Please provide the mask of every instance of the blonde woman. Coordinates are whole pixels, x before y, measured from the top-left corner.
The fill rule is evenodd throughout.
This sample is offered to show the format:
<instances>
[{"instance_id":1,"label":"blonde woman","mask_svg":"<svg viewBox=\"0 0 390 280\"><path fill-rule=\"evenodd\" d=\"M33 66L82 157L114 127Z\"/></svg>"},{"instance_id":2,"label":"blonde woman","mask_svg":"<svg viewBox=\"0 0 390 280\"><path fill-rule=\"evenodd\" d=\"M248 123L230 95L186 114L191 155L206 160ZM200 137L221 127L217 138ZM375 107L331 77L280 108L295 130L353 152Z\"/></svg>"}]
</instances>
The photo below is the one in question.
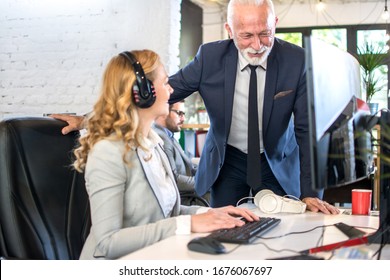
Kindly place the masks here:
<instances>
[{"instance_id":1,"label":"blonde woman","mask_svg":"<svg viewBox=\"0 0 390 280\"><path fill-rule=\"evenodd\" d=\"M168 76L157 54L149 50L123 52L112 58L105 71L103 78L102 92L88 120L86 133L80 140L80 147L75 150L76 160L74 165L77 170L85 172L86 186L90 201L92 224L91 230L81 254L81 259L114 259L118 258L170 236L195 232L207 232L223 228L230 228L244 224L235 216L241 216L251 221L259 219L248 210L230 206L214 209L195 206L181 206L179 194L169 162L163 150L163 142L151 128L152 124L157 117L167 115L169 111L168 99L173 90L168 82ZM147 76L145 81L142 71Z\"/></svg>"}]
</instances>

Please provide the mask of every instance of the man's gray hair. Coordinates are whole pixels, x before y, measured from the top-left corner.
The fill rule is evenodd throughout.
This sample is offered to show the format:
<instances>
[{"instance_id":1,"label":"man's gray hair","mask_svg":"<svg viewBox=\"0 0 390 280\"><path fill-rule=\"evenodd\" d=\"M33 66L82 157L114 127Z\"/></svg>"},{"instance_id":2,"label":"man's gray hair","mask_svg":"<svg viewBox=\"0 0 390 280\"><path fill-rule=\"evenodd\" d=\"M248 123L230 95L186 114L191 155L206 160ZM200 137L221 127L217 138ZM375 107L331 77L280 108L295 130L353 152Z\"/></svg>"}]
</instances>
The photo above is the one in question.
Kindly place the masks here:
<instances>
[{"instance_id":1,"label":"man's gray hair","mask_svg":"<svg viewBox=\"0 0 390 280\"><path fill-rule=\"evenodd\" d=\"M275 15L274 6L272 1L270 0L230 0L227 9L227 21L230 26L232 26L232 25L234 10L233 6L238 5L252 5L257 6L266 5L268 6L271 13Z\"/></svg>"}]
</instances>

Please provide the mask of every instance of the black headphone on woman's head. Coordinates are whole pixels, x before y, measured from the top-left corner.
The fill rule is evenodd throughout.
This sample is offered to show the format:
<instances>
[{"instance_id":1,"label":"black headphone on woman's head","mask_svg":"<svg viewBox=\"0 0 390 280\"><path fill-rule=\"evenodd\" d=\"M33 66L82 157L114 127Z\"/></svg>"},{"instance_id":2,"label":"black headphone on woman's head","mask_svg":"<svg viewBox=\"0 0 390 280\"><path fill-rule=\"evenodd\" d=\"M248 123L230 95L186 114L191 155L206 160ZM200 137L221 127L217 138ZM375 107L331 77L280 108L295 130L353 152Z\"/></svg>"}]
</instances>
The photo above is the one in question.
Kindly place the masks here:
<instances>
[{"instance_id":1,"label":"black headphone on woman's head","mask_svg":"<svg viewBox=\"0 0 390 280\"><path fill-rule=\"evenodd\" d=\"M124 57L132 64L136 79L136 81L132 89L133 99L134 97L134 102L138 107L142 108L146 108L151 107L154 103L156 99L155 93L152 88L152 82L146 78L146 76L140 63L131 52L126 51L119 54L120 56Z\"/></svg>"}]
</instances>

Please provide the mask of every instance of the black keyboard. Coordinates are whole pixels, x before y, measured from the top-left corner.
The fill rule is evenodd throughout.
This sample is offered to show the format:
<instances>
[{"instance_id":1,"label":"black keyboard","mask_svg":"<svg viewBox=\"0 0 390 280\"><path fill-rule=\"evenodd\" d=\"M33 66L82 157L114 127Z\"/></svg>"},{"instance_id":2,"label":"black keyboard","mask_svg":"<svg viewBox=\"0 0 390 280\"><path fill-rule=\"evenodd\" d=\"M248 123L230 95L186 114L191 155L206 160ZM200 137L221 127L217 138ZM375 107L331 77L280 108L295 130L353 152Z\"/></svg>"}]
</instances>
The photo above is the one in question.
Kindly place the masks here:
<instances>
[{"instance_id":1,"label":"black keyboard","mask_svg":"<svg viewBox=\"0 0 390 280\"><path fill-rule=\"evenodd\" d=\"M258 221L251 222L247 222L242 226L229 229L218 230L211 233L207 237L215 239L221 242L233 243L242 244L247 244L253 242L253 240L260 236L269 230L273 228L279 224L281 220L276 218L263 217Z\"/></svg>"}]
</instances>

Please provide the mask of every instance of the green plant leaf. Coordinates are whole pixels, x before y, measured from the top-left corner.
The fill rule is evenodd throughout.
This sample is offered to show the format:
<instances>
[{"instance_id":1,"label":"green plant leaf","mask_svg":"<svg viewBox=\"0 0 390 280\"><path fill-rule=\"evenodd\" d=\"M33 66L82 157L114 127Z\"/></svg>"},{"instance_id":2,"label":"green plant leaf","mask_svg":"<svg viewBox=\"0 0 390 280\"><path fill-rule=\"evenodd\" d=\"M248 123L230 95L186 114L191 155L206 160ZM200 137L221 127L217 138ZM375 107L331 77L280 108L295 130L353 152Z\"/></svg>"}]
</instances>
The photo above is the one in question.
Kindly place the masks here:
<instances>
[{"instance_id":1,"label":"green plant leaf","mask_svg":"<svg viewBox=\"0 0 390 280\"><path fill-rule=\"evenodd\" d=\"M375 93L382 90L384 86L381 82L382 79L376 77L374 71L385 63L388 58L387 51L383 47L375 46L367 42L363 46L358 48L356 58L360 65L363 71L362 78L364 85L366 93L366 102L369 103Z\"/></svg>"}]
</instances>

